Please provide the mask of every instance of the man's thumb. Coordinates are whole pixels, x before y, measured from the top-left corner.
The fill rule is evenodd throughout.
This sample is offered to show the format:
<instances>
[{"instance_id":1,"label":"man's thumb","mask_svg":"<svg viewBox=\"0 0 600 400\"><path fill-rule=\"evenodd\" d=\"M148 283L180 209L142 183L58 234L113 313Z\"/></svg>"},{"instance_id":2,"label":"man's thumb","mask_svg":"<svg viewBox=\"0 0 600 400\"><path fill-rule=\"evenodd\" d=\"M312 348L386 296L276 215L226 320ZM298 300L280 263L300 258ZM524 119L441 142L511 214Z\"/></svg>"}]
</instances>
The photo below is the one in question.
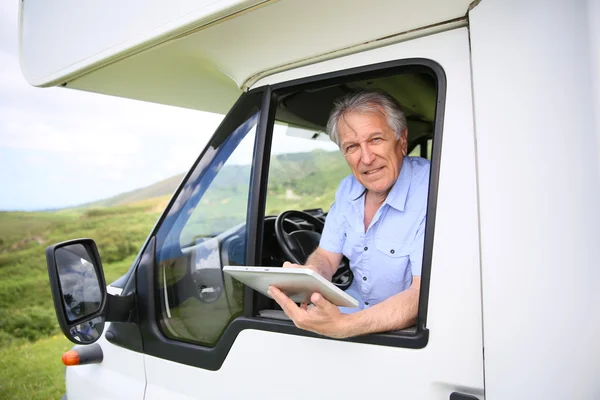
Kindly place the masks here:
<instances>
[{"instance_id":1,"label":"man's thumb","mask_svg":"<svg viewBox=\"0 0 600 400\"><path fill-rule=\"evenodd\" d=\"M322 306L324 304L324 300L323 296L319 293L316 293L316 292L311 295L311 301L314 305L318 306Z\"/></svg>"}]
</instances>

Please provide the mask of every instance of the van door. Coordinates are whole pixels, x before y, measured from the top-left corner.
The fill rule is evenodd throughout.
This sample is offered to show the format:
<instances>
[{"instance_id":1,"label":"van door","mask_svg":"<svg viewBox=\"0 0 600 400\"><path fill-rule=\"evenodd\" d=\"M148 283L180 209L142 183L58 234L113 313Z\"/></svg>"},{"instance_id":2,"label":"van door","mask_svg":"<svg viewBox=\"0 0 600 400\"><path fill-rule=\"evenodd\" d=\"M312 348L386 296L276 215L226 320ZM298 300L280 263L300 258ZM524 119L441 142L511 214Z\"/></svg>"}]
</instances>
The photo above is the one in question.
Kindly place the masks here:
<instances>
[{"instance_id":1,"label":"van door","mask_svg":"<svg viewBox=\"0 0 600 400\"><path fill-rule=\"evenodd\" d=\"M219 128L174 197L140 263L137 280L147 382L146 399L229 398L371 398L448 399L452 393L463 393L483 400L484 388L480 269L478 233L475 150L468 29L459 28L271 75L257 83L254 90L243 95ZM222 266L264 263L270 243L264 213L270 160L278 97L284 92L319 89L356 76L356 82L368 86L368 76L393 73L397 67L399 72L428 69L437 84L428 213L418 325L413 329L344 340L328 339L296 329L290 321L261 316L264 299L221 273Z\"/></svg>"}]
</instances>

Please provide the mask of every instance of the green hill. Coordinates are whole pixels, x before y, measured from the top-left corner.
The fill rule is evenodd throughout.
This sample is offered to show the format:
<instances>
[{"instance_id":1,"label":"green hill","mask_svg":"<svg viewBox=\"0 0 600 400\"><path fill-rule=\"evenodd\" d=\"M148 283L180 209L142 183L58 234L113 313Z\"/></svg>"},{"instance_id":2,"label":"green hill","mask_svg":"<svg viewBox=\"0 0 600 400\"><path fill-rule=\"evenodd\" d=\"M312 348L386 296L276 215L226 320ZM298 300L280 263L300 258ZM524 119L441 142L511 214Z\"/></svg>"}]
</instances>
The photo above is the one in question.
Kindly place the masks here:
<instances>
[{"instance_id":1,"label":"green hill","mask_svg":"<svg viewBox=\"0 0 600 400\"><path fill-rule=\"evenodd\" d=\"M88 206L49 212L0 212L0 348L12 342L33 341L58 332L49 291L44 250L47 245L78 237L90 237L96 241L104 264L108 282L118 278L129 266L181 179L180 174L151 186L93 203ZM272 160L267 199L267 214L274 214L288 209L329 208L339 181L348 174L348 168L338 152L315 151L311 152L279 155ZM209 219L230 218L238 211L245 215L245 199L247 195L247 178L250 172L250 166L233 165L223 167L202 202L211 203L210 207L197 206Z\"/></svg>"},{"instance_id":2,"label":"green hill","mask_svg":"<svg viewBox=\"0 0 600 400\"><path fill-rule=\"evenodd\" d=\"M126 205L103 208L65 210L54 212L0 212L0 399L17 398L37 399L58 398L64 393L64 367L60 361L61 354L72 346L60 331L55 314L48 279L45 255L45 247L51 244L78 237L92 237L96 242L100 252L107 282L112 282L127 271L157 218L164 205L161 197Z\"/></svg>"},{"instance_id":3,"label":"green hill","mask_svg":"<svg viewBox=\"0 0 600 400\"><path fill-rule=\"evenodd\" d=\"M91 237L97 242L107 282L112 282L127 271L152 227L183 177L178 175L144 188L75 208L49 212L0 212L0 398L57 398L64 390L64 368L59 360L62 352L71 347L58 328L51 296L46 268L45 248L51 244L78 237ZM350 172L339 152L314 151L275 156L271 161L267 201L267 214L275 214L284 210L320 207L329 208L339 181ZM240 212L242 220L245 216L245 204L250 165L228 165L222 169L202 200L208 207L198 206L198 224L236 217L236 212ZM24 356L28 363L21 363Z\"/></svg>"},{"instance_id":4,"label":"green hill","mask_svg":"<svg viewBox=\"0 0 600 400\"><path fill-rule=\"evenodd\" d=\"M117 205L123 205L147 199L159 197L168 195L172 195L184 176L184 174L179 174L146 187L123 193L113 197L93 202L80 205L78 208L100 207L109 207Z\"/></svg>"},{"instance_id":5,"label":"green hill","mask_svg":"<svg viewBox=\"0 0 600 400\"><path fill-rule=\"evenodd\" d=\"M338 184L350 171L344 159L339 152L314 151L309 153L293 153L276 156L271 162L268 188L266 214L276 214L289 209L301 209L322 208L327 211L332 204Z\"/></svg>"},{"instance_id":6,"label":"green hill","mask_svg":"<svg viewBox=\"0 0 600 400\"><path fill-rule=\"evenodd\" d=\"M267 213L280 212L281 207L296 208L310 208L319 207L328 208L332 201L336 189L341 179L350 173L345 161L338 151L330 152L317 150L312 152L292 153L277 155L272 158L270 168L268 205L273 205ZM146 187L127 192L110 198L82 205L77 208L112 207L164 196L171 196L183 179L184 174L180 174ZM213 183L207 201L230 198L232 192L244 196L250 172L250 165L225 165L221 170Z\"/></svg>"},{"instance_id":7,"label":"green hill","mask_svg":"<svg viewBox=\"0 0 600 400\"><path fill-rule=\"evenodd\" d=\"M94 203L85 208L81 207L51 212L0 212L0 347L12 342L33 341L57 332L48 284L44 250L46 246L72 238L83 237L93 238L97 243L109 283L124 273L181 180L181 176L175 176L151 186ZM328 210L338 183L349 171L339 152L312 151L314 152L279 155L272 160L267 200L267 214L274 214L285 210L321 207ZM246 212L247 182L251 166L224 166L197 208L200 223L215 222L220 218L231 219L239 212L243 221ZM211 207L201 207L205 203Z\"/></svg>"}]
</instances>

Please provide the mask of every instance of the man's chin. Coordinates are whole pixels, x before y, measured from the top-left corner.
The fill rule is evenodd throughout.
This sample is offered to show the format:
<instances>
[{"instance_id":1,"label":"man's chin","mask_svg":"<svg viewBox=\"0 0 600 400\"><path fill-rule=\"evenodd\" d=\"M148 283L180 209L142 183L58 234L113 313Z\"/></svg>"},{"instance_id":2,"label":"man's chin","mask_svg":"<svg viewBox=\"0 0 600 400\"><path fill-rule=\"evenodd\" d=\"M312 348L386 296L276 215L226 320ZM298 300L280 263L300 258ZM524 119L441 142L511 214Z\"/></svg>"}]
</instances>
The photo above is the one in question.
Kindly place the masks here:
<instances>
[{"instance_id":1,"label":"man's chin","mask_svg":"<svg viewBox=\"0 0 600 400\"><path fill-rule=\"evenodd\" d=\"M369 191L373 193L384 193L388 191L388 189L387 185L381 185L370 183L363 183L363 186Z\"/></svg>"}]
</instances>

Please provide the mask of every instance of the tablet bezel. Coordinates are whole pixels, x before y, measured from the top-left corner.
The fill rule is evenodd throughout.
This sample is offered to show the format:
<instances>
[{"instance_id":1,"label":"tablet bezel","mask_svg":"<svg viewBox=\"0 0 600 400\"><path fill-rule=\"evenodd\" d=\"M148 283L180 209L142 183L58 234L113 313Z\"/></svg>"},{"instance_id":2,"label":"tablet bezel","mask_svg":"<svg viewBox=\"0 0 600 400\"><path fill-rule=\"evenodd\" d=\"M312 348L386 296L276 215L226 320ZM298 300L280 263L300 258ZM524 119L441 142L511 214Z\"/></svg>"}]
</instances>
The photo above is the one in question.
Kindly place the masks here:
<instances>
[{"instance_id":1,"label":"tablet bezel","mask_svg":"<svg viewBox=\"0 0 600 400\"><path fill-rule=\"evenodd\" d=\"M277 287L289 296L295 303L310 302L310 297L313 293L318 292L326 299L337 306L356 308L359 306L359 302L354 298L343 291L314 271L308 268L290 268L274 267L252 266L230 266L228 265L223 267L223 272L235 278L246 285L268 297L273 298L267 294L269 286L273 286ZM292 290L295 294L289 295Z\"/></svg>"}]
</instances>

